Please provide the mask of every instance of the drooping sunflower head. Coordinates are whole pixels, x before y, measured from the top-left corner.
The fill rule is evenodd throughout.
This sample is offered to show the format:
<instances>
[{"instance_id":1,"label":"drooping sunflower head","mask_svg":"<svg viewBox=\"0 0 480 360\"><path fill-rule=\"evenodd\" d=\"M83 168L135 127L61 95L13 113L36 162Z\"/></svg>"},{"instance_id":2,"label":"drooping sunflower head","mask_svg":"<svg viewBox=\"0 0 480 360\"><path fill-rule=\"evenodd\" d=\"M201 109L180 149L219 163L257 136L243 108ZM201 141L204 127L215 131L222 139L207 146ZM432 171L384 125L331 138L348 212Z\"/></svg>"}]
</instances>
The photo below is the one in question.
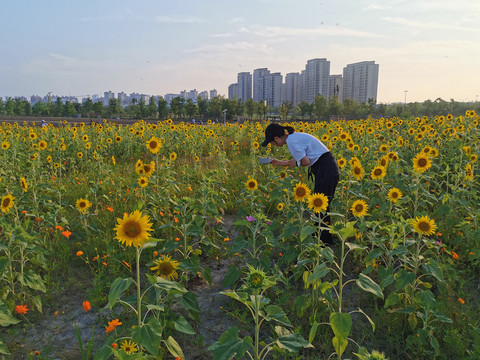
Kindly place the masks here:
<instances>
[{"instance_id":1,"label":"drooping sunflower head","mask_svg":"<svg viewBox=\"0 0 480 360\"><path fill-rule=\"evenodd\" d=\"M246 185L246 189L252 191L258 189L258 183L255 179L251 178L247 180Z\"/></svg>"},{"instance_id":2,"label":"drooping sunflower head","mask_svg":"<svg viewBox=\"0 0 480 360\"><path fill-rule=\"evenodd\" d=\"M434 234L437 227L434 220L429 218L428 216L423 216L421 217L416 217L416 219L411 222L414 231L421 235L425 235L428 236Z\"/></svg>"},{"instance_id":3,"label":"drooping sunflower head","mask_svg":"<svg viewBox=\"0 0 480 360\"><path fill-rule=\"evenodd\" d=\"M467 163L465 167L465 180L472 181L473 181L474 173L473 168L471 163Z\"/></svg>"},{"instance_id":4,"label":"drooping sunflower head","mask_svg":"<svg viewBox=\"0 0 480 360\"><path fill-rule=\"evenodd\" d=\"M297 183L295 187L293 192L294 198L297 202L301 202L305 201L310 194L310 190L308 186L306 184L299 182L301 183Z\"/></svg>"},{"instance_id":5,"label":"drooping sunflower head","mask_svg":"<svg viewBox=\"0 0 480 360\"><path fill-rule=\"evenodd\" d=\"M413 160L413 165L414 171L421 173L425 172L428 168L430 168L432 164L430 158L425 154L421 152L417 154Z\"/></svg>"},{"instance_id":6,"label":"drooping sunflower head","mask_svg":"<svg viewBox=\"0 0 480 360\"><path fill-rule=\"evenodd\" d=\"M403 195L401 191L397 188L391 188L388 193L388 197L390 201L394 203L401 199Z\"/></svg>"},{"instance_id":7,"label":"drooping sunflower head","mask_svg":"<svg viewBox=\"0 0 480 360\"><path fill-rule=\"evenodd\" d=\"M25 178L23 177L21 177L20 180L20 186L21 186L23 191L26 192L28 191L28 184Z\"/></svg>"},{"instance_id":8,"label":"drooping sunflower head","mask_svg":"<svg viewBox=\"0 0 480 360\"><path fill-rule=\"evenodd\" d=\"M175 270L179 267L179 263L176 261L171 259L171 256L165 255L158 259L153 261L156 266L149 268L153 271L155 271L155 276L159 276L165 279L170 281L174 280L178 278L178 274Z\"/></svg>"},{"instance_id":9,"label":"drooping sunflower head","mask_svg":"<svg viewBox=\"0 0 480 360\"><path fill-rule=\"evenodd\" d=\"M308 207L312 209L316 213L318 213L326 211L328 207L328 203L329 201L327 197L322 193L315 193L313 194L308 196Z\"/></svg>"},{"instance_id":10,"label":"drooping sunflower head","mask_svg":"<svg viewBox=\"0 0 480 360\"><path fill-rule=\"evenodd\" d=\"M150 219L148 215L142 216L141 212L137 210L130 214L125 213L123 218L117 218L118 223L114 229L117 232L115 237L119 242L123 243L127 246L132 246L139 247L146 243L150 237L150 231L152 231Z\"/></svg>"},{"instance_id":11,"label":"drooping sunflower head","mask_svg":"<svg viewBox=\"0 0 480 360\"><path fill-rule=\"evenodd\" d=\"M367 203L363 200L356 200L352 205L351 210L353 214L354 215L358 217L362 217L366 215L368 211L368 207Z\"/></svg>"},{"instance_id":12,"label":"drooping sunflower head","mask_svg":"<svg viewBox=\"0 0 480 360\"><path fill-rule=\"evenodd\" d=\"M137 344L130 339L131 340L125 340L123 341L121 346L120 347L126 354L130 354L135 353L138 351L137 348Z\"/></svg>"},{"instance_id":13,"label":"drooping sunflower head","mask_svg":"<svg viewBox=\"0 0 480 360\"><path fill-rule=\"evenodd\" d=\"M10 194L6 194L8 195L3 196L1 200L0 208L3 213L8 213L14 204L14 201L12 200L16 199Z\"/></svg>"},{"instance_id":14,"label":"drooping sunflower head","mask_svg":"<svg viewBox=\"0 0 480 360\"><path fill-rule=\"evenodd\" d=\"M386 175L386 169L382 166L375 166L371 173L371 178L375 180L384 178Z\"/></svg>"},{"instance_id":15,"label":"drooping sunflower head","mask_svg":"<svg viewBox=\"0 0 480 360\"><path fill-rule=\"evenodd\" d=\"M76 207L81 213L85 214L89 211L88 210L92 205L92 204L89 200L85 199L78 199L76 202Z\"/></svg>"}]
</instances>

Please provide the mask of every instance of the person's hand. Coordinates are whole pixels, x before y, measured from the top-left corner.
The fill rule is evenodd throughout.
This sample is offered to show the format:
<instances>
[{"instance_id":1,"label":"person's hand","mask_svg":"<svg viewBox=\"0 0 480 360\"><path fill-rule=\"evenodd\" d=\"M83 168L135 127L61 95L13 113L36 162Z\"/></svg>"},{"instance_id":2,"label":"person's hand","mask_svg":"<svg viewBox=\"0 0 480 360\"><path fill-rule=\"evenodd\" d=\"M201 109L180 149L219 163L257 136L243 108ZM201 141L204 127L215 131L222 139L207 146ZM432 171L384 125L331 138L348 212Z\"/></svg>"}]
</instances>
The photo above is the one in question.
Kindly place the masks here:
<instances>
[{"instance_id":1,"label":"person's hand","mask_svg":"<svg viewBox=\"0 0 480 360\"><path fill-rule=\"evenodd\" d=\"M271 164L275 166L278 166L282 165L283 162L280 160L276 160L278 159L271 158Z\"/></svg>"}]
</instances>

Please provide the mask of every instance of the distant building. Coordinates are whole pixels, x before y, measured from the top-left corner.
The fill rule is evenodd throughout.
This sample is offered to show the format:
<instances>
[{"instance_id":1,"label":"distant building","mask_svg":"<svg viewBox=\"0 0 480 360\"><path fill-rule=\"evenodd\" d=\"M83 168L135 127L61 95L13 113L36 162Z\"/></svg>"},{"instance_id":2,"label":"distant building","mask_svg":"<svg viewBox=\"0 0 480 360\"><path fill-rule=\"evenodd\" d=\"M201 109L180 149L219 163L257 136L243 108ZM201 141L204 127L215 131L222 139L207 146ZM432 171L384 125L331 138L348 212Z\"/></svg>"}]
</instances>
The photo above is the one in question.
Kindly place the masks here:
<instances>
[{"instance_id":1,"label":"distant building","mask_svg":"<svg viewBox=\"0 0 480 360\"><path fill-rule=\"evenodd\" d=\"M266 68L258 68L260 69L255 69L253 72L253 101L258 102L265 99L264 83L263 79L266 75L270 74L270 71Z\"/></svg>"},{"instance_id":2,"label":"distant building","mask_svg":"<svg viewBox=\"0 0 480 360\"><path fill-rule=\"evenodd\" d=\"M301 102L301 88L300 75L297 71L296 73L290 73L286 74L285 79L285 85L284 96L281 98L285 101L290 102L295 106Z\"/></svg>"},{"instance_id":3,"label":"distant building","mask_svg":"<svg viewBox=\"0 0 480 360\"><path fill-rule=\"evenodd\" d=\"M218 94L216 89L212 89L214 90L210 90L210 99L211 99L217 96Z\"/></svg>"},{"instance_id":4,"label":"distant building","mask_svg":"<svg viewBox=\"0 0 480 360\"><path fill-rule=\"evenodd\" d=\"M208 94L208 92L207 91L203 91L199 93L198 96L204 99L204 100L208 100L209 99Z\"/></svg>"},{"instance_id":5,"label":"distant building","mask_svg":"<svg viewBox=\"0 0 480 360\"><path fill-rule=\"evenodd\" d=\"M337 99L341 102L343 98L343 78L341 74L339 75L330 75L329 84L328 97L337 96Z\"/></svg>"},{"instance_id":6,"label":"distant building","mask_svg":"<svg viewBox=\"0 0 480 360\"><path fill-rule=\"evenodd\" d=\"M359 103L366 102L370 99L377 100L379 65L372 61L365 61L347 65L343 70L343 96L342 100L349 98L354 100Z\"/></svg>"},{"instance_id":7,"label":"distant building","mask_svg":"<svg viewBox=\"0 0 480 360\"><path fill-rule=\"evenodd\" d=\"M305 68L304 77L304 100L309 103L313 103L317 95L322 95L326 98L328 98L328 91L330 71L330 62L323 58L314 59L308 60Z\"/></svg>"},{"instance_id":8,"label":"distant building","mask_svg":"<svg viewBox=\"0 0 480 360\"><path fill-rule=\"evenodd\" d=\"M238 84L236 83L232 83L234 84L229 85L228 90L228 99L230 100L234 100L232 99L238 98Z\"/></svg>"},{"instance_id":9,"label":"distant building","mask_svg":"<svg viewBox=\"0 0 480 360\"><path fill-rule=\"evenodd\" d=\"M178 97L182 96L180 94L176 94L168 93L169 94L165 94L164 98L167 102L169 106L172 100L173 99L177 97Z\"/></svg>"},{"instance_id":10,"label":"distant building","mask_svg":"<svg viewBox=\"0 0 480 360\"><path fill-rule=\"evenodd\" d=\"M237 74L237 91L238 99L244 102L248 99L252 98L252 74L249 72L242 72Z\"/></svg>"},{"instance_id":11,"label":"distant building","mask_svg":"<svg viewBox=\"0 0 480 360\"><path fill-rule=\"evenodd\" d=\"M259 80L264 83L262 84L263 92L263 99L260 100L265 100L270 107L277 108L281 106L282 100L282 87L283 77L279 72L265 75Z\"/></svg>"},{"instance_id":12,"label":"distant building","mask_svg":"<svg viewBox=\"0 0 480 360\"><path fill-rule=\"evenodd\" d=\"M104 96L103 100L104 106L108 106L109 104L109 100L111 99L115 99L115 94L111 91L107 91L109 92L104 92Z\"/></svg>"}]
</instances>

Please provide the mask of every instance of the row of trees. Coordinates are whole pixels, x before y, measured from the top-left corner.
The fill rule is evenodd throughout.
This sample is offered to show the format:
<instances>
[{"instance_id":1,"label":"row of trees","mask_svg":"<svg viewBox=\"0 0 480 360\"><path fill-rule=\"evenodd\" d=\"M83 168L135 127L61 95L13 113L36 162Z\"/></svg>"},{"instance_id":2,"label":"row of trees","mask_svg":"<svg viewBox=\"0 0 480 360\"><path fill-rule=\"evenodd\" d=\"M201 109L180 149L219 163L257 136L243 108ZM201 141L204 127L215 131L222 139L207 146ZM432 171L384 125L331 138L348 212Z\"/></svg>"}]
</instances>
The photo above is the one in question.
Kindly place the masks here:
<instances>
[{"instance_id":1,"label":"row of trees","mask_svg":"<svg viewBox=\"0 0 480 360\"><path fill-rule=\"evenodd\" d=\"M376 104L372 98L366 103L359 103L351 99L345 99L341 102L335 97L326 98L321 95L317 95L313 104L303 101L296 106L289 102L284 101L279 108L271 108L265 101L255 102L251 99L243 102L237 99L227 99L222 96L218 96L208 100L198 97L197 102L179 97L173 98L170 104L162 97L150 97L149 101L134 99L124 108L118 99L110 99L108 105L104 106L103 102L93 102L89 97L82 104L68 101L64 102L58 97L56 101L38 102L32 106L28 101L17 98L0 99L0 115L17 116L74 117L90 118L99 116L109 118L116 117L136 119L165 119L169 118L186 119L198 118L203 120L210 119L219 121L236 119L237 117L246 117L250 119L264 119L269 114L279 115L283 120L298 119L329 119L333 117L340 117L350 119L364 118L370 115L375 116L402 116L445 115L449 114L456 115L464 114L466 110L474 110L480 114L480 103L476 102L472 103L458 102L452 99L448 101L438 98L434 101L430 100L405 104Z\"/></svg>"}]
</instances>

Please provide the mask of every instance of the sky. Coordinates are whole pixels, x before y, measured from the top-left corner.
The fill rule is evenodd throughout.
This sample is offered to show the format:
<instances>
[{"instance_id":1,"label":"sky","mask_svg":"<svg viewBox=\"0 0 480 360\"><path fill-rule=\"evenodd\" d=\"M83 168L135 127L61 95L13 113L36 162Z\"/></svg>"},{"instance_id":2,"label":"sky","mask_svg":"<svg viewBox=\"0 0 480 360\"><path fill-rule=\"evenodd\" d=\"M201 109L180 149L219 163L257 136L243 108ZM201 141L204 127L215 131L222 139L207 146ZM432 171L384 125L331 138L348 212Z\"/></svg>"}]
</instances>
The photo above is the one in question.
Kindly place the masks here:
<instances>
[{"instance_id":1,"label":"sky","mask_svg":"<svg viewBox=\"0 0 480 360\"><path fill-rule=\"evenodd\" d=\"M228 86L236 82L238 73L265 67L284 76L291 72L302 72L308 59L325 58L330 62L330 74L341 74L346 65L362 61L374 61L379 64L378 103L411 102L438 99L464 101L477 101L480 90L480 1L476 0L254 0L233 1L229 0L43 0L0 0L0 34L0 97L41 95L90 96L108 91L160 95L195 89L199 91L216 89L220 95L228 95Z\"/></svg>"}]
</instances>

